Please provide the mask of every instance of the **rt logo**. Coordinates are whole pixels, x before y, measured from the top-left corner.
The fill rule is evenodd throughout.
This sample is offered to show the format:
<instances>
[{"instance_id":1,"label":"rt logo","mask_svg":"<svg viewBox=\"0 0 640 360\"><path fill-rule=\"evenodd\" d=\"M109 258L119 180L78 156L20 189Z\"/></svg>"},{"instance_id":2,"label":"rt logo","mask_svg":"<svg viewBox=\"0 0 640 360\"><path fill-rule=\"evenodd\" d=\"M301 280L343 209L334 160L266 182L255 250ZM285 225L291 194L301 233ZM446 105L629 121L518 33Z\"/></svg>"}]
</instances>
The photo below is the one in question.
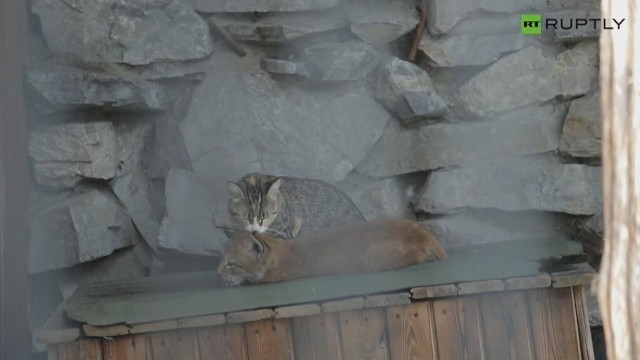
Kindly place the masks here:
<instances>
[{"instance_id":1,"label":"rt logo","mask_svg":"<svg viewBox=\"0 0 640 360\"><path fill-rule=\"evenodd\" d=\"M526 35L541 35L542 31L542 14L521 14L521 34Z\"/></svg>"}]
</instances>

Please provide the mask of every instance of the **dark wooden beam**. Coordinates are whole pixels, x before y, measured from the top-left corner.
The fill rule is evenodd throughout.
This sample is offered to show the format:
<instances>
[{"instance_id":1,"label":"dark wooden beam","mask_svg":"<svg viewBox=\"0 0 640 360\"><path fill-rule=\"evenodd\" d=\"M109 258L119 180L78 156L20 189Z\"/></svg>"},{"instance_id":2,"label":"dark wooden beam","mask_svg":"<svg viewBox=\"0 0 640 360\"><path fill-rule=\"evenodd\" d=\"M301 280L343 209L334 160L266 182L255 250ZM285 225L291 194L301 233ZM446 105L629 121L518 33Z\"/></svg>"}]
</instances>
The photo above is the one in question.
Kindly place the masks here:
<instances>
[{"instance_id":1,"label":"dark wooden beam","mask_svg":"<svg viewBox=\"0 0 640 360\"><path fill-rule=\"evenodd\" d=\"M23 93L23 68L27 29L26 10L26 0L2 0L0 4L0 359L27 359L29 340L27 315L27 286L26 263L27 246L26 223L26 209L28 198L28 166L26 152L26 129Z\"/></svg>"}]
</instances>

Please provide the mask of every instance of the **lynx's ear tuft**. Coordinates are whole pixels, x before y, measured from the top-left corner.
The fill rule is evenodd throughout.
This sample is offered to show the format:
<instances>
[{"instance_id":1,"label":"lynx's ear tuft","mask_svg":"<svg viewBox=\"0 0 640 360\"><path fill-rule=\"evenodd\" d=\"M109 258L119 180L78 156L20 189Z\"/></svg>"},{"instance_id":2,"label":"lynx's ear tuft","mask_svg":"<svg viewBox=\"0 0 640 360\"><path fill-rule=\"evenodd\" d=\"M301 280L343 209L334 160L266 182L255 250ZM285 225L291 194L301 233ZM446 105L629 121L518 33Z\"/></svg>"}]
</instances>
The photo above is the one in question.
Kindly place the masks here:
<instances>
[{"instance_id":1,"label":"lynx's ear tuft","mask_svg":"<svg viewBox=\"0 0 640 360\"><path fill-rule=\"evenodd\" d=\"M244 199L244 194L242 190L238 185L234 183L229 181L228 183L227 181L227 187L230 200L235 201L239 201Z\"/></svg>"},{"instance_id":2,"label":"lynx's ear tuft","mask_svg":"<svg viewBox=\"0 0 640 360\"><path fill-rule=\"evenodd\" d=\"M222 228L225 235L229 240L233 239L236 233L235 229L230 227L225 226L225 227Z\"/></svg>"},{"instance_id":3,"label":"lynx's ear tuft","mask_svg":"<svg viewBox=\"0 0 640 360\"><path fill-rule=\"evenodd\" d=\"M254 242L254 248L258 254L263 254L265 251L265 245L263 242L256 238L257 237L253 234L251 234L251 236Z\"/></svg>"}]
</instances>

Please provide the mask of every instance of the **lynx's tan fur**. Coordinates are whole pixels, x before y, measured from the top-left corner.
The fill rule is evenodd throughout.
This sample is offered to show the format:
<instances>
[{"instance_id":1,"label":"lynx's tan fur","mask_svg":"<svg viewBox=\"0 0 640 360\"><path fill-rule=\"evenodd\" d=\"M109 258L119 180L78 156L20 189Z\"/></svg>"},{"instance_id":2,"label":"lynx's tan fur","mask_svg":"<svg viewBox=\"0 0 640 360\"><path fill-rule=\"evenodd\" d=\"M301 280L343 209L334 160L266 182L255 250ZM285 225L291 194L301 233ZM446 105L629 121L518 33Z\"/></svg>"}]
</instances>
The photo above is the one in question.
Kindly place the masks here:
<instances>
[{"instance_id":1,"label":"lynx's tan fur","mask_svg":"<svg viewBox=\"0 0 640 360\"><path fill-rule=\"evenodd\" d=\"M253 233L246 231L236 231L223 250L218 272L227 286L235 286L244 282L255 283L269 283L322 275L360 273L397 269L436 259L447 259L447 253L443 246L427 231L416 222L403 219L381 219L372 221L350 224L328 231L299 238L294 241L276 238L264 233Z\"/></svg>"}]
</instances>

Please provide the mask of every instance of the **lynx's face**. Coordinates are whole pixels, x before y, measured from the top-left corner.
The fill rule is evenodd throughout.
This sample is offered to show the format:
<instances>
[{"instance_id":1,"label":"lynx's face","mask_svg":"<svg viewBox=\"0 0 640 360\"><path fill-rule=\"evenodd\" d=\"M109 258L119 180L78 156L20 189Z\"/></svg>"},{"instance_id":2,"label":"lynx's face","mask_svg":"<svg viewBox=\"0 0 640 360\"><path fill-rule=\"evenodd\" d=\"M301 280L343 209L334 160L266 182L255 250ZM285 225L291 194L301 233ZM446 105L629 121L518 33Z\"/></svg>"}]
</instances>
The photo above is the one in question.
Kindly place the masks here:
<instances>
[{"instance_id":1,"label":"lynx's face","mask_svg":"<svg viewBox=\"0 0 640 360\"><path fill-rule=\"evenodd\" d=\"M264 233L275 219L280 207L279 192L281 179L278 179L265 189L253 178L249 177L241 186L232 182L227 183L229 197L228 206L228 210L234 223L247 231Z\"/></svg>"},{"instance_id":2,"label":"lynx's face","mask_svg":"<svg viewBox=\"0 0 640 360\"><path fill-rule=\"evenodd\" d=\"M268 248L250 232L244 231L236 231L225 246L217 272L221 277L225 286L237 286L245 282L254 283L260 282L264 277L266 270L266 258L268 254Z\"/></svg>"}]
</instances>

